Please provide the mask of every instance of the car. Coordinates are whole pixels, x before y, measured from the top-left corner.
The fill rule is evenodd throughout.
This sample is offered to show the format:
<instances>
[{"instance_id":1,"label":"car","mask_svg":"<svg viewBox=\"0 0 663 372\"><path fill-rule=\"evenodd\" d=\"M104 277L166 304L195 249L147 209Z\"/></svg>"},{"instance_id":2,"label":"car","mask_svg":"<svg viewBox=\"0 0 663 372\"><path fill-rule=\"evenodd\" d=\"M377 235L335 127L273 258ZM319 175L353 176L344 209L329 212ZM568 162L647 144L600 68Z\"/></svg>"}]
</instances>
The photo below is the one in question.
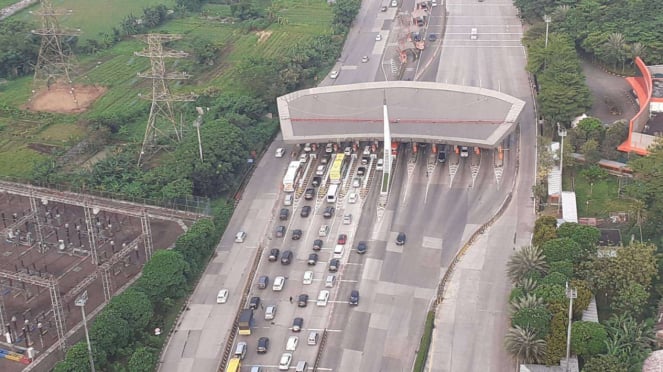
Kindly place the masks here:
<instances>
[{"instance_id":1,"label":"car","mask_svg":"<svg viewBox=\"0 0 663 372\"><path fill-rule=\"evenodd\" d=\"M360 241L357 245L356 249L358 254L365 254L367 250L367 245L365 241Z\"/></svg>"},{"instance_id":2,"label":"car","mask_svg":"<svg viewBox=\"0 0 663 372\"><path fill-rule=\"evenodd\" d=\"M396 245L401 246L405 244L406 240L406 234L403 232L399 232L396 239Z\"/></svg>"},{"instance_id":3,"label":"car","mask_svg":"<svg viewBox=\"0 0 663 372\"><path fill-rule=\"evenodd\" d=\"M346 225L350 225L352 222L352 214L345 214L343 217L343 224Z\"/></svg>"},{"instance_id":4,"label":"car","mask_svg":"<svg viewBox=\"0 0 663 372\"><path fill-rule=\"evenodd\" d=\"M376 170L378 171L382 171L384 167L384 161L381 157L380 159L378 159L376 166Z\"/></svg>"},{"instance_id":5,"label":"car","mask_svg":"<svg viewBox=\"0 0 663 372\"><path fill-rule=\"evenodd\" d=\"M397 7L398 5L398 1L396 0L392 0L390 4L391 7Z\"/></svg>"},{"instance_id":6,"label":"car","mask_svg":"<svg viewBox=\"0 0 663 372\"><path fill-rule=\"evenodd\" d=\"M344 245L336 245L333 252L333 258L342 258L344 250Z\"/></svg>"},{"instance_id":7,"label":"car","mask_svg":"<svg viewBox=\"0 0 663 372\"><path fill-rule=\"evenodd\" d=\"M235 350L234 356L239 359L242 360L244 359L247 351L248 346L247 343L242 341L243 342L238 342L238 343Z\"/></svg>"},{"instance_id":8,"label":"car","mask_svg":"<svg viewBox=\"0 0 663 372\"><path fill-rule=\"evenodd\" d=\"M335 212L335 207L327 206L329 207L326 207L323 213L323 217L326 219L328 219L332 218Z\"/></svg>"},{"instance_id":9,"label":"car","mask_svg":"<svg viewBox=\"0 0 663 372\"><path fill-rule=\"evenodd\" d=\"M352 290L350 295L349 298L349 304L352 306L357 306L359 301L359 291L357 290Z\"/></svg>"},{"instance_id":10,"label":"car","mask_svg":"<svg viewBox=\"0 0 663 372\"><path fill-rule=\"evenodd\" d=\"M361 60L362 63L367 63L369 61L369 57L367 56L363 56ZM385 8L386 10L386 7Z\"/></svg>"},{"instance_id":11,"label":"car","mask_svg":"<svg viewBox=\"0 0 663 372\"><path fill-rule=\"evenodd\" d=\"M308 302L309 297L308 294L300 294L298 297L297 307L306 307Z\"/></svg>"},{"instance_id":12,"label":"car","mask_svg":"<svg viewBox=\"0 0 663 372\"><path fill-rule=\"evenodd\" d=\"M352 182L352 187L353 187L357 188L361 186L361 179L357 177L355 177Z\"/></svg>"},{"instance_id":13,"label":"car","mask_svg":"<svg viewBox=\"0 0 663 372\"><path fill-rule=\"evenodd\" d=\"M305 206L304 206L300 212L300 216L303 218L305 218L309 216L311 211L311 206L307 206L309 205Z\"/></svg>"},{"instance_id":14,"label":"car","mask_svg":"<svg viewBox=\"0 0 663 372\"><path fill-rule=\"evenodd\" d=\"M314 198L315 194L315 189L313 188L307 188L305 191L304 196L305 200L311 200Z\"/></svg>"},{"instance_id":15,"label":"car","mask_svg":"<svg viewBox=\"0 0 663 372\"><path fill-rule=\"evenodd\" d=\"M308 154L304 153L302 153L299 158L300 163L306 163L308 158Z\"/></svg>"},{"instance_id":16,"label":"car","mask_svg":"<svg viewBox=\"0 0 663 372\"><path fill-rule=\"evenodd\" d=\"M295 332L300 332L303 327L303 318L299 317L295 318L294 318L293 322L292 331Z\"/></svg>"},{"instance_id":17,"label":"car","mask_svg":"<svg viewBox=\"0 0 663 372\"><path fill-rule=\"evenodd\" d=\"M312 151L311 144L309 143L305 143L304 147L304 151L307 152L307 153Z\"/></svg>"},{"instance_id":18,"label":"car","mask_svg":"<svg viewBox=\"0 0 663 372\"><path fill-rule=\"evenodd\" d=\"M357 202L357 193L353 192L352 191L349 195L348 193L348 202L351 204L353 204Z\"/></svg>"},{"instance_id":19,"label":"car","mask_svg":"<svg viewBox=\"0 0 663 372\"><path fill-rule=\"evenodd\" d=\"M320 186L322 179L320 176L314 176L312 180L311 184L313 187L317 187Z\"/></svg>"},{"instance_id":20,"label":"car","mask_svg":"<svg viewBox=\"0 0 663 372\"><path fill-rule=\"evenodd\" d=\"M437 40L437 35L435 34L429 34L428 39L429 41L433 42ZM433 5L436 6L436 4Z\"/></svg>"},{"instance_id":21,"label":"car","mask_svg":"<svg viewBox=\"0 0 663 372\"><path fill-rule=\"evenodd\" d=\"M267 353L269 346L269 338L267 337L260 337L258 340L257 349L257 353L262 354L263 354Z\"/></svg>"},{"instance_id":22,"label":"car","mask_svg":"<svg viewBox=\"0 0 663 372\"><path fill-rule=\"evenodd\" d=\"M279 216L279 220L287 220L289 216L289 209L285 208L282 208L280 211Z\"/></svg>"},{"instance_id":23,"label":"car","mask_svg":"<svg viewBox=\"0 0 663 372\"><path fill-rule=\"evenodd\" d=\"M364 176L366 173L366 167L362 166L361 166L357 168L357 176Z\"/></svg>"},{"instance_id":24,"label":"car","mask_svg":"<svg viewBox=\"0 0 663 372\"><path fill-rule=\"evenodd\" d=\"M229 294L229 290L224 288L224 289L219 290L219 291L217 295L217 301L216 299L217 304L222 304L227 302Z\"/></svg>"},{"instance_id":25,"label":"car","mask_svg":"<svg viewBox=\"0 0 663 372\"><path fill-rule=\"evenodd\" d=\"M334 275L328 275L326 278L325 283L325 287L328 288L333 288L336 281L336 276Z\"/></svg>"},{"instance_id":26,"label":"car","mask_svg":"<svg viewBox=\"0 0 663 372\"><path fill-rule=\"evenodd\" d=\"M382 36L381 34L377 34L375 38L376 41L380 41L382 40Z\"/></svg>"},{"instance_id":27,"label":"car","mask_svg":"<svg viewBox=\"0 0 663 372\"><path fill-rule=\"evenodd\" d=\"M344 151L344 155L346 156L350 156L352 153L352 148L350 146L346 146L348 147L345 147Z\"/></svg>"},{"instance_id":28,"label":"car","mask_svg":"<svg viewBox=\"0 0 663 372\"><path fill-rule=\"evenodd\" d=\"M337 244L341 244L342 245L346 244L347 240L347 234L339 234L337 241Z\"/></svg>"},{"instance_id":29,"label":"car","mask_svg":"<svg viewBox=\"0 0 663 372\"><path fill-rule=\"evenodd\" d=\"M307 339L307 344L311 346L313 346L317 345L318 337L318 332L314 331L311 331Z\"/></svg>"},{"instance_id":30,"label":"car","mask_svg":"<svg viewBox=\"0 0 663 372\"><path fill-rule=\"evenodd\" d=\"M319 230L319 234L318 232L319 237L325 237L327 236L330 229L329 225L324 224L323 226L322 224ZM314 248L315 250L315 247Z\"/></svg>"},{"instance_id":31,"label":"car","mask_svg":"<svg viewBox=\"0 0 663 372\"><path fill-rule=\"evenodd\" d=\"M282 225L278 226L277 225L275 232L275 236L276 238L280 238L284 237L285 231L286 231L286 227Z\"/></svg>"},{"instance_id":32,"label":"car","mask_svg":"<svg viewBox=\"0 0 663 372\"><path fill-rule=\"evenodd\" d=\"M444 163L446 160L446 152L444 151L439 151L437 157L437 161L441 163Z\"/></svg>"},{"instance_id":33,"label":"car","mask_svg":"<svg viewBox=\"0 0 663 372\"><path fill-rule=\"evenodd\" d=\"M258 289L265 289L267 286L269 281L269 277L265 275L263 275L259 277L257 285Z\"/></svg>"},{"instance_id":34,"label":"car","mask_svg":"<svg viewBox=\"0 0 663 372\"><path fill-rule=\"evenodd\" d=\"M243 231L239 231L236 235L235 240L236 243L243 243L247 235L247 233Z\"/></svg>"},{"instance_id":35,"label":"car","mask_svg":"<svg viewBox=\"0 0 663 372\"><path fill-rule=\"evenodd\" d=\"M294 198L293 194L287 194L284 198L284 203L283 201L284 206L291 206L293 202Z\"/></svg>"},{"instance_id":36,"label":"car","mask_svg":"<svg viewBox=\"0 0 663 372\"><path fill-rule=\"evenodd\" d=\"M269 263L270 262L274 262L277 261L280 253L280 250L277 248L272 248L270 251L268 258Z\"/></svg>"},{"instance_id":37,"label":"car","mask_svg":"<svg viewBox=\"0 0 663 372\"><path fill-rule=\"evenodd\" d=\"M362 156L361 161L361 165L366 165L368 164L370 160L369 156Z\"/></svg>"},{"instance_id":38,"label":"car","mask_svg":"<svg viewBox=\"0 0 663 372\"><path fill-rule=\"evenodd\" d=\"M328 164L330 160L331 156L330 154L326 154L321 157L320 162L322 164Z\"/></svg>"},{"instance_id":39,"label":"car","mask_svg":"<svg viewBox=\"0 0 663 372\"><path fill-rule=\"evenodd\" d=\"M327 143L325 149L325 153L329 154L333 152L333 143Z\"/></svg>"},{"instance_id":40,"label":"car","mask_svg":"<svg viewBox=\"0 0 663 372\"><path fill-rule=\"evenodd\" d=\"M265 317L264 315L265 320L273 320L277 311L277 306L275 305L269 305L271 306L267 306L265 310Z\"/></svg>"},{"instance_id":41,"label":"car","mask_svg":"<svg viewBox=\"0 0 663 372\"><path fill-rule=\"evenodd\" d=\"M304 274L303 279L303 283L304 285L308 285L312 284L313 278L313 271L305 271Z\"/></svg>"},{"instance_id":42,"label":"car","mask_svg":"<svg viewBox=\"0 0 663 372\"><path fill-rule=\"evenodd\" d=\"M277 148L275 152L275 156L276 158L280 158L283 157L285 153L285 149L283 148Z\"/></svg>"},{"instance_id":43,"label":"car","mask_svg":"<svg viewBox=\"0 0 663 372\"><path fill-rule=\"evenodd\" d=\"M327 290L321 290L319 293L316 303L316 305L321 307L326 306L330 295L330 292Z\"/></svg>"},{"instance_id":44,"label":"car","mask_svg":"<svg viewBox=\"0 0 663 372\"><path fill-rule=\"evenodd\" d=\"M295 351L298 345L298 336L290 336L287 341L286 346L286 351Z\"/></svg>"},{"instance_id":45,"label":"car","mask_svg":"<svg viewBox=\"0 0 663 372\"><path fill-rule=\"evenodd\" d=\"M273 291L282 291L285 283L285 277L283 276L276 276L274 280L273 285L272 287Z\"/></svg>"},{"instance_id":46,"label":"car","mask_svg":"<svg viewBox=\"0 0 663 372\"><path fill-rule=\"evenodd\" d=\"M366 145L363 150L362 154L366 156L370 155L371 153L371 147L368 145Z\"/></svg>"},{"instance_id":47,"label":"car","mask_svg":"<svg viewBox=\"0 0 663 372\"><path fill-rule=\"evenodd\" d=\"M330 79L336 79L339 75L339 71L337 70L332 70L329 75Z\"/></svg>"},{"instance_id":48,"label":"car","mask_svg":"<svg viewBox=\"0 0 663 372\"><path fill-rule=\"evenodd\" d=\"M325 172L326 168L326 166L324 165L319 165L316 169L316 175L319 176L323 176Z\"/></svg>"},{"instance_id":49,"label":"car","mask_svg":"<svg viewBox=\"0 0 663 372\"><path fill-rule=\"evenodd\" d=\"M318 260L318 254L316 253L311 253L310 255L309 253L307 264L311 266L316 264Z\"/></svg>"},{"instance_id":50,"label":"car","mask_svg":"<svg viewBox=\"0 0 663 372\"><path fill-rule=\"evenodd\" d=\"M336 272L339 270L340 266L340 260L335 258L335 259L330 260L329 265L329 272Z\"/></svg>"},{"instance_id":51,"label":"car","mask_svg":"<svg viewBox=\"0 0 663 372\"><path fill-rule=\"evenodd\" d=\"M313 245L313 250L317 251L321 250L321 249L323 245L323 241L320 239L315 239Z\"/></svg>"},{"instance_id":52,"label":"car","mask_svg":"<svg viewBox=\"0 0 663 372\"><path fill-rule=\"evenodd\" d=\"M279 367L278 365L279 370L283 370L287 371L289 368L292 361L292 354L290 353L283 353L279 361Z\"/></svg>"},{"instance_id":53,"label":"car","mask_svg":"<svg viewBox=\"0 0 663 372\"><path fill-rule=\"evenodd\" d=\"M472 40L477 40L478 38L478 33L477 28L473 28L471 29L470 38Z\"/></svg>"},{"instance_id":54,"label":"car","mask_svg":"<svg viewBox=\"0 0 663 372\"><path fill-rule=\"evenodd\" d=\"M260 301L260 297L256 296L250 298L249 307L251 309L255 310L259 307Z\"/></svg>"},{"instance_id":55,"label":"car","mask_svg":"<svg viewBox=\"0 0 663 372\"><path fill-rule=\"evenodd\" d=\"M386 12L388 8L387 6L382 6L380 9L381 12Z\"/></svg>"},{"instance_id":56,"label":"car","mask_svg":"<svg viewBox=\"0 0 663 372\"><path fill-rule=\"evenodd\" d=\"M289 250L285 250L281 256L281 264L286 265L290 264L292 260L293 256L293 252Z\"/></svg>"},{"instance_id":57,"label":"car","mask_svg":"<svg viewBox=\"0 0 663 372\"><path fill-rule=\"evenodd\" d=\"M465 158L469 157L469 148L466 146L462 146L460 149L460 156L461 158Z\"/></svg>"},{"instance_id":58,"label":"car","mask_svg":"<svg viewBox=\"0 0 663 372\"><path fill-rule=\"evenodd\" d=\"M296 229L292 231L292 234L291 239L294 240L299 240L302 236L303 233L301 229Z\"/></svg>"}]
</instances>

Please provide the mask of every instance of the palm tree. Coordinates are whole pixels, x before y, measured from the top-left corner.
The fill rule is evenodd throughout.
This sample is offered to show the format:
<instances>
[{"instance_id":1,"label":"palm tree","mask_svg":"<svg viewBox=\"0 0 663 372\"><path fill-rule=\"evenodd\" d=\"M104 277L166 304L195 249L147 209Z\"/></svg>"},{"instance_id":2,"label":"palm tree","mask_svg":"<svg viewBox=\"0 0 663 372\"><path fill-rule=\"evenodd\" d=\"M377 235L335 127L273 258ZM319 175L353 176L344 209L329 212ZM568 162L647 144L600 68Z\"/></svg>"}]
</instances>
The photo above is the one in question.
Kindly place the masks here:
<instances>
[{"instance_id":1,"label":"palm tree","mask_svg":"<svg viewBox=\"0 0 663 372\"><path fill-rule=\"evenodd\" d=\"M533 272L537 272L541 274L545 274L548 267L541 248L534 246L524 246L510 257L509 261L507 264L507 273L512 283L517 283Z\"/></svg>"},{"instance_id":2,"label":"palm tree","mask_svg":"<svg viewBox=\"0 0 663 372\"><path fill-rule=\"evenodd\" d=\"M515 298L511 305L511 311L514 313L520 310L527 308L533 308L544 305L543 299L540 298L533 294L527 294L523 297Z\"/></svg>"},{"instance_id":3,"label":"palm tree","mask_svg":"<svg viewBox=\"0 0 663 372\"><path fill-rule=\"evenodd\" d=\"M636 42L631 45L630 51L631 49L631 57L634 62L636 57L643 57L645 54L646 50L646 46L640 42Z\"/></svg>"},{"instance_id":4,"label":"palm tree","mask_svg":"<svg viewBox=\"0 0 663 372\"><path fill-rule=\"evenodd\" d=\"M505 337L504 342L506 350L512 357L516 359L516 363L535 363L544 361L546 350L546 344L545 340L538 338L535 332L526 328L524 329L518 326L510 328Z\"/></svg>"},{"instance_id":5,"label":"palm tree","mask_svg":"<svg viewBox=\"0 0 663 372\"><path fill-rule=\"evenodd\" d=\"M522 289L524 293L529 294L527 293L532 293L538 286L538 282L533 278L529 277L525 277L517 282L515 286Z\"/></svg>"},{"instance_id":6,"label":"palm tree","mask_svg":"<svg viewBox=\"0 0 663 372\"><path fill-rule=\"evenodd\" d=\"M625 57L625 49L626 43L623 34L615 32L608 35L608 38L605 45L607 49L610 56L614 59L615 63L614 67L617 68L617 63L622 61L622 70L624 69Z\"/></svg>"},{"instance_id":7,"label":"palm tree","mask_svg":"<svg viewBox=\"0 0 663 372\"><path fill-rule=\"evenodd\" d=\"M553 12L553 18L557 21L561 21L565 20L571 8L569 5L564 4L557 7Z\"/></svg>"}]
</instances>

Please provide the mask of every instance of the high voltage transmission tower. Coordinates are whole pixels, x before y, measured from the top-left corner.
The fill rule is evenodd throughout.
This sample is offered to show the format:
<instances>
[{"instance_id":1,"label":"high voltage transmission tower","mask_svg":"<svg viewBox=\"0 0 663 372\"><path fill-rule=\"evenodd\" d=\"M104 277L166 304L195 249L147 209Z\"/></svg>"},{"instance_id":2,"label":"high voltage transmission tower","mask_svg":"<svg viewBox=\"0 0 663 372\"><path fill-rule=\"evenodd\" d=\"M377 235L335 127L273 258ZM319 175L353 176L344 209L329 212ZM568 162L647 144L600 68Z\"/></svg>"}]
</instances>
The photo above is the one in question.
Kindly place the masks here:
<instances>
[{"instance_id":1,"label":"high voltage transmission tower","mask_svg":"<svg viewBox=\"0 0 663 372\"><path fill-rule=\"evenodd\" d=\"M186 94L172 94L169 85L170 80L186 80L191 76L185 72L166 72L166 58L183 58L188 56L187 52L167 50L163 47L163 43L181 39L182 35L168 34L148 34L137 36L148 44L147 48L140 52L134 52L135 56L150 57L151 69L147 72L137 74L140 77L152 80L152 94L139 96L152 101L150 113L138 162L139 166L143 157L155 150L158 145L162 145L166 140L179 142L182 138L182 123L177 121L173 107L173 102L185 102L194 101L197 97L194 93Z\"/></svg>"},{"instance_id":2,"label":"high voltage transmission tower","mask_svg":"<svg viewBox=\"0 0 663 372\"><path fill-rule=\"evenodd\" d=\"M41 8L32 13L41 18L41 28L32 31L32 33L41 37L41 43L34 76L33 85L35 89L45 82L48 88L51 84L60 83L72 84L72 75L75 59L72 51L66 39L80 35L80 29L76 30L62 28L59 24L58 17L66 14L70 14L71 10L54 9L53 5L51 0L40 0Z\"/></svg>"}]
</instances>

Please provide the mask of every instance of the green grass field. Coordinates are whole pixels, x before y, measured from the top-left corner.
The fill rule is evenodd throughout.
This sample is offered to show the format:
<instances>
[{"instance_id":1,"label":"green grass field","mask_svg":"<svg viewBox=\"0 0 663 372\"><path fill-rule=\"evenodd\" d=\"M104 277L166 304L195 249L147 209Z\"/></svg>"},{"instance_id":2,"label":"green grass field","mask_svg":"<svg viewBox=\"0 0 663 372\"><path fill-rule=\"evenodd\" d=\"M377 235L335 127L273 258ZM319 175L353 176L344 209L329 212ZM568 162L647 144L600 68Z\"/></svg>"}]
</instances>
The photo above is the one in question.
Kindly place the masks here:
<instances>
[{"instance_id":1,"label":"green grass field","mask_svg":"<svg viewBox=\"0 0 663 372\"><path fill-rule=\"evenodd\" d=\"M578 217L594 217L605 218L609 217L610 212L625 212L631 210L631 202L627 199L618 198L619 183L616 176L610 176L591 185L586 178L576 173L574 180L576 196ZM564 190L573 190L572 186L571 175L565 169L564 184Z\"/></svg>"},{"instance_id":2,"label":"green grass field","mask_svg":"<svg viewBox=\"0 0 663 372\"><path fill-rule=\"evenodd\" d=\"M0 9L4 8L18 2L20 0L0 0Z\"/></svg>"}]
</instances>

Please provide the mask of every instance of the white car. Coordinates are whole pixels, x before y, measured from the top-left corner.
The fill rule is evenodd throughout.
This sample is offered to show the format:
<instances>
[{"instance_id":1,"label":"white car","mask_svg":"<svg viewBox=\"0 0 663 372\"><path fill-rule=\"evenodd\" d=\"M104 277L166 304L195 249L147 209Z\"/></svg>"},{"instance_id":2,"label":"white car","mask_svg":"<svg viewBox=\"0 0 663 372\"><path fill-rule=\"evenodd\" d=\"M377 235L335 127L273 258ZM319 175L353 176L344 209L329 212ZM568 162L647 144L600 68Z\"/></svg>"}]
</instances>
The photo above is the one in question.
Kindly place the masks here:
<instances>
[{"instance_id":1,"label":"white car","mask_svg":"<svg viewBox=\"0 0 663 372\"><path fill-rule=\"evenodd\" d=\"M357 194L353 192L349 194L348 198L348 202L351 204L353 204L357 202Z\"/></svg>"},{"instance_id":2,"label":"white car","mask_svg":"<svg viewBox=\"0 0 663 372\"><path fill-rule=\"evenodd\" d=\"M279 370L283 370L287 371L289 369L292 359L292 354L290 353L283 353L279 361Z\"/></svg>"},{"instance_id":3,"label":"white car","mask_svg":"<svg viewBox=\"0 0 663 372\"><path fill-rule=\"evenodd\" d=\"M362 63L367 63L369 61L369 57L367 56L363 56L361 60Z\"/></svg>"},{"instance_id":4,"label":"white car","mask_svg":"<svg viewBox=\"0 0 663 372\"><path fill-rule=\"evenodd\" d=\"M321 290L319 293L317 300L316 305L321 307L326 306L330 295L330 292L327 290Z\"/></svg>"},{"instance_id":5,"label":"white car","mask_svg":"<svg viewBox=\"0 0 663 372\"><path fill-rule=\"evenodd\" d=\"M352 214L345 214L343 218L343 225L348 225L352 224Z\"/></svg>"},{"instance_id":6,"label":"white car","mask_svg":"<svg viewBox=\"0 0 663 372\"><path fill-rule=\"evenodd\" d=\"M236 234L235 238L235 242L238 243L243 243L247 235L247 233L243 231L240 231Z\"/></svg>"},{"instance_id":7,"label":"white car","mask_svg":"<svg viewBox=\"0 0 663 372\"><path fill-rule=\"evenodd\" d=\"M319 165L316 170L316 175L319 176L323 176L326 169L326 166L324 165Z\"/></svg>"},{"instance_id":8,"label":"white car","mask_svg":"<svg viewBox=\"0 0 663 372\"><path fill-rule=\"evenodd\" d=\"M310 143L306 143L304 146L304 151L307 152L311 152L312 148L311 149L311 145Z\"/></svg>"},{"instance_id":9,"label":"white car","mask_svg":"<svg viewBox=\"0 0 663 372\"><path fill-rule=\"evenodd\" d=\"M277 276L274 280L272 289L274 290L272 291L282 291L284 286L285 281L285 277L283 276Z\"/></svg>"},{"instance_id":10,"label":"white car","mask_svg":"<svg viewBox=\"0 0 663 372\"><path fill-rule=\"evenodd\" d=\"M303 283L304 285L308 285L312 284L313 278L313 271L306 271L304 272Z\"/></svg>"},{"instance_id":11,"label":"white car","mask_svg":"<svg viewBox=\"0 0 663 372\"><path fill-rule=\"evenodd\" d=\"M329 76L331 80L332 79L336 79L338 77L339 73L339 71L338 70L335 70L331 71Z\"/></svg>"},{"instance_id":12,"label":"white car","mask_svg":"<svg viewBox=\"0 0 663 372\"><path fill-rule=\"evenodd\" d=\"M469 157L469 148L466 146L462 146L460 150L460 156L461 158L465 158Z\"/></svg>"},{"instance_id":13,"label":"white car","mask_svg":"<svg viewBox=\"0 0 663 372\"><path fill-rule=\"evenodd\" d=\"M227 302L229 294L229 290L224 288L219 291L217 295L217 304L222 304Z\"/></svg>"},{"instance_id":14,"label":"white car","mask_svg":"<svg viewBox=\"0 0 663 372\"><path fill-rule=\"evenodd\" d=\"M357 188L361 186L361 182L360 178L354 178L352 183L352 187L353 187Z\"/></svg>"},{"instance_id":15,"label":"white car","mask_svg":"<svg viewBox=\"0 0 663 372\"><path fill-rule=\"evenodd\" d=\"M344 155L349 156L350 156L352 152L352 148L350 147L346 147L344 150Z\"/></svg>"},{"instance_id":16,"label":"white car","mask_svg":"<svg viewBox=\"0 0 663 372\"><path fill-rule=\"evenodd\" d=\"M285 153L285 149L283 148L277 148L275 152L275 157L279 158L283 157Z\"/></svg>"},{"instance_id":17,"label":"white car","mask_svg":"<svg viewBox=\"0 0 663 372\"><path fill-rule=\"evenodd\" d=\"M304 154L301 154L299 158L301 164L302 163L306 163L308 157L306 153L302 153Z\"/></svg>"},{"instance_id":18,"label":"white car","mask_svg":"<svg viewBox=\"0 0 663 372\"><path fill-rule=\"evenodd\" d=\"M377 34L375 39L376 41L380 41L382 40L382 36L381 34Z\"/></svg>"},{"instance_id":19,"label":"white car","mask_svg":"<svg viewBox=\"0 0 663 372\"><path fill-rule=\"evenodd\" d=\"M265 320L272 320L276 317L275 316L277 309L278 308L274 305L269 305L271 306L267 306L265 310L265 317L264 315Z\"/></svg>"},{"instance_id":20,"label":"white car","mask_svg":"<svg viewBox=\"0 0 663 372\"><path fill-rule=\"evenodd\" d=\"M333 144L331 143L327 143L325 150L326 153L332 153L333 151Z\"/></svg>"},{"instance_id":21,"label":"white car","mask_svg":"<svg viewBox=\"0 0 663 372\"><path fill-rule=\"evenodd\" d=\"M290 336L288 339L286 346L286 351L295 351L297 347L298 343L298 337L296 336Z\"/></svg>"},{"instance_id":22,"label":"white car","mask_svg":"<svg viewBox=\"0 0 663 372\"><path fill-rule=\"evenodd\" d=\"M371 147L369 146L365 146L363 150L363 155L367 156L371 154Z\"/></svg>"},{"instance_id":23,"label":"white car","mask_svg":"<svg viewBox=\"0 0 663 372\"><path fill-rule=\"evenodd\" d=\"M378 171L382 171L384 166L384 161L381 157L377 162L376 169Z\"/></svg>"}]
</instances>

